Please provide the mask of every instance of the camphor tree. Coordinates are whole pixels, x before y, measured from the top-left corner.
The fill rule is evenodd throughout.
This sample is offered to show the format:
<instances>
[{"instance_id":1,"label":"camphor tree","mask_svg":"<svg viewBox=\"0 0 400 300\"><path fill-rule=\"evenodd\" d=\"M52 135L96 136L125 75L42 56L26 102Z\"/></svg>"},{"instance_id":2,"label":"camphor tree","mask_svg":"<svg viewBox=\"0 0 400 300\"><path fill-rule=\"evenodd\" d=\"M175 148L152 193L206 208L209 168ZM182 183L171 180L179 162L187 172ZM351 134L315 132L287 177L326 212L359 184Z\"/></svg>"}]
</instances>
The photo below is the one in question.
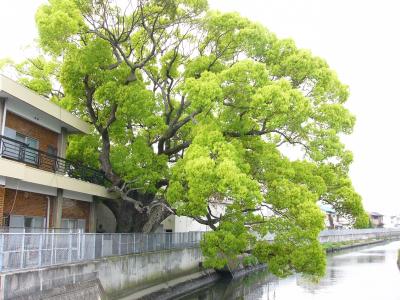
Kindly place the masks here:
<instances>
[{"instance_id":1,"label":"camphor tree","mask_svg":"<svg viewBox=\"0 0 400 300\"><path fill-rule=\"evenodd\" d=\"M69 141L68 156L85 162L102 170L109 181L109 187L120 195L120 200L103 200L117 218L117 230L121 232L152 232L169 215L187 216L212 228L202 243L207 266L220 268L251 248L254 259L268 263L273 273L282 276L295 272L318 275L324 272L325 256L317 238L325 224L318 203L329 203L341 214L352 220L357 227L366 226L368 221L359 196L354 190L348 175L352 156L340 141L340 134L351 134L355 119L344 106L349 92L324 60L313 56L309 51L298 49L292 40L279 39L260 24L254 23L236 13L222 13L208 10L207 0L50 0L35 13L42 55L15 66L22 83L55 101L92 125L92 134L87 136L72 136ZM274 242L266 242L262 239L268 232L275 235ZM299 160L288 159L287 150L298 154ZM62 88L53 88L59 82Z\"/></svg>"}]
</instances>

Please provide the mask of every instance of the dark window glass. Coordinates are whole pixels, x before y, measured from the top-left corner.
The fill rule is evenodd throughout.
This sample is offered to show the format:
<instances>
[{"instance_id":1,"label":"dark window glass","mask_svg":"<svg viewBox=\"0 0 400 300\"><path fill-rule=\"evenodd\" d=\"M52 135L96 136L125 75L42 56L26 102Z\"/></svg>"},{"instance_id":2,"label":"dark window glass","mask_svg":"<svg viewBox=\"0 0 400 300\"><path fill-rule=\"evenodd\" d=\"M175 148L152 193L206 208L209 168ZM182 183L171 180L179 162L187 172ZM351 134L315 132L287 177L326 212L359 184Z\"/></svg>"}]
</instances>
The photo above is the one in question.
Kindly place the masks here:
<instances>
[{"instance_id":1,"label":"dark window glass","mask_svg":"<svg viewBox=\"0 0 400 300\"><path fill-rule=\"evenodd\" d=\"M29 228L33 227L32 224L33 226L32 222L33 224L33 218L29 217L25 217L24 220L24 227L29 227Z\"/></svg>"},{"instance_id":2,"label":"dark window glass","mask_svg":"<svg viewBox=\"0 0 400 300\"><path fill-rule=\"evenodd\" d=\"M55 156L57 155L57 148L54 147L50 145L48 145L47 149L47 153Z\"/></svg>"}]
</instances>

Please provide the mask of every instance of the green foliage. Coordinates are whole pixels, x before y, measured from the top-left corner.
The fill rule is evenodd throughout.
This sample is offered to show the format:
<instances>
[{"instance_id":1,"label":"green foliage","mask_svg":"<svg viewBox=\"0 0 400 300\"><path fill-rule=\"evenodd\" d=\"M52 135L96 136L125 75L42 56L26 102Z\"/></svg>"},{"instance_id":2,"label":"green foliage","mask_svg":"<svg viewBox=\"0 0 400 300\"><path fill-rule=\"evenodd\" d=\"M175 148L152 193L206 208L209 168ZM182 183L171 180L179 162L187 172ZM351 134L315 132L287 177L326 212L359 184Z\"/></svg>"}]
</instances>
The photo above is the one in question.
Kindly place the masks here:
<instances>
[{"instance_id":1,"label":"green foliage","mask_svg":"<svg viewBox=\"0 0 400 300\"><path fill-rule=\"evenodd\" d=\"M46 97L55 102L59 100L62 95L60 92L61 88L59 84L54 85L55 82L59 73L59 62L53 59L48 59L45 55L41 54L36 57L28 59L19 63L14 62L10 59L4 59L0 60L0 70L10 68L19 75L19 82L25 86L35 91L39 94Z\"/></svg>"},{"instance_id":2,"label":"green foliage","mask_svg":"<svg viewBox=\"0 0 400 300\"><path fill-rule=\"evenodd\" d=\"M12 64L12 60L9 58L4 58L0 59L0 70L6 67L7 65Z\"/></svg>"},{"instance_id":3,"label":"green foliage","mask_svg":"<svg viewBox=\"0 0 400 300\"><path fill-rule=\"evenodd\" d=\"M370 221L369 215L366 213L360 213L356 218L356 220L353 227L361 229L364 228L370 228L372 227Z\"/></svg>"},{"instance_id":4,"label":"green foliage","mask_svg":"<svg viewBox=\"0 0 400 300\"><path fill-rule=\"evenodd\" d=\"M259 263L257 258L255 256L251 255L244 257L242 262L245 267L250 266L255 266Z\"/></svg>"},{"instance_id":5,"label":"green foliage","mask_svg":"<svg viewBox=\"0 0 400 300\"><path fill-rule=\"evenodd\" d=\"M262 241L257 243L254 250L254 254L260 262L264 262L268 263L269 270L276 275L282 277L289 275L294 271L320 276L324 275L325 271L326 261L323 248L318 241L287 240L285 241L277 241L273 243L264 242Z\"/></svg>"},{"instance_id":6,"label":"green foliage","mask_svg":"<svg viewBox=\"0 0 400 300\"><path fill-rule=\"evenodd\" d=\"M324 250L317 240L324 224L319 202L331 204L337 212L353 220L356 227L366 227L368 221L359 195L355 192L348 174L352 156L340 140L341 134L351 134L356 119L344 106L348 96L348 87L340 82L336 74L323 59L313 56L310 51L298 49L292 40L281 40L262 26L236 14L208 11L206 0L141 1L141 7L122 8L106 1L68 0L51 0L37 11L36 17L40 43L45 55L15 66L23 84L56 101L92 125L92 135L70 137L68 157L82 160L120 178L149 199L161 199L178 215L185 215L210 225L214 230L207 233L202 243L206 266L221 268L249 249L255 249L249 263L265 261L276 275L285 276L294 272L323 275L325 264ZM297 154L301 159L289 160L287 150ZM55 93L53 83L62 83L61 93ZM267 233L276 235L273 242L264 241ZM109 158L112 170L106 164Z\"/></svg>"},{"instance_id":7,"label":"green foliage","mask_svg":"<svg viewBox=\"0 0 400 300\"><path fill-rule=\"evenodd\" d=\"M49 4L41 6L36 13L36 21L39 32L40 44L44 49L59 54L63 51L65 47L69 47L69 39L71 35L77 34L79 30L81 30L84 25L83 19L79 8L74 0L49 0Z\"/></svg>"},{"instance_id":8,"label":"green foliage","mask_svg":"<svg viewBox=\"0 0 400 300\"><path fill-rule=\"evenodd\" d=\"M82 136L74 135L70 135L68 139L68 144L66 157L71 160L83 162L88 165L94 168L99 168L99 155L97 150L100 146L100 141L97 135L86 135Z\"/></svg>"},{"instance_id":9,"label":"green foliage","mask_svg":"<svg viewBox=\"0 0 400 300\"><path fill-rule=\"evenodd\" d=\"M201 244L203 255L205 256L204 267L210 267L220 269L224 267L229 263L236 260L238 256L243 253L246 249L249 234L242 229L238 228L234 228L237 230L227 230L221 229L217 231L207 233L205 238ZM230 226L234 226L231 223ZM239 225L234 227L240 227Z\"/></svg>"}]
</instances>

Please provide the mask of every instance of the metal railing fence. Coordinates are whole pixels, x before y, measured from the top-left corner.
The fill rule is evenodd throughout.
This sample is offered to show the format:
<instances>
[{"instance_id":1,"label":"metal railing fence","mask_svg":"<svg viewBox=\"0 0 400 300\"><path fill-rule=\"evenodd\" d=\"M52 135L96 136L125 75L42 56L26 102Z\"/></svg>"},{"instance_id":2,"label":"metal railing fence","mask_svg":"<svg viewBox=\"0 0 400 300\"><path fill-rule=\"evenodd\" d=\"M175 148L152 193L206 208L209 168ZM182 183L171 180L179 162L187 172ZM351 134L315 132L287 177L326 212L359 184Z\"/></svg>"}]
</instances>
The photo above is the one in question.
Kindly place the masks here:
<instances>
[{"instance_id":1,"label":"metal railing fence","mask_svg":"<svg viewBox=\"0 0 400 300\"><path fill-rule=\"evenodd\" d=\"M83 233L79 231L61 232L55 231L47 232L0 232L0 272L11 271L30 268L35 268L94 259L111 256L143 253L164 250L180 249L199 246L205 232L158 233L106 233L102 234L88 233ZM320 242L337 242L378 238L400 238L400 229L345 229L341 230L325 230L320 233ZM271 233L263 238L272 241L274 237Z\"/></svg>"},{"instance_id":2,"label":"metal railing fence","mask_svg":"<svg viewBox=\"0 0 400 300\"><path fill-rule=\"evenodd\" d=\"M319 240L321 243L332 242L340 242L347 241L360 240L386 238L400 238L400 228L371 228L367 229L340 229L324 230L320 232L319 236ZM261 238L271 242L274 240L275 234L270 233Z\"/></svg>"},{"instance_id":3,"label":"metal railing fence","mask_svg":"<svg viewBox=\"0 0 400 300\"><path fill-rule=\"evenodd\" d=\"M333 242L338 242L358 240L374 239L389 238L400 238L400 228L370 228L368 229L349 229L329 230L325 230L320 233L319 237L320 243Z\"/></svg>"},{"instance_id":4,"label":"metal railing fence","mask_svg":"<svg viewBox=\"0 0 400 300\"><path fill-rule=\"evenodd\" d=\"M79 162L68 160L46 152L33 148L22 142L8 137L0 135L0 156L10 159L25 163L31 166L47 171L68 176L72 178L78 179L92 183L102 185L107 184L107 179L102 171L89 167Z\"/></svg>"},{"instance_id":5,"label":"metal railing fence","mask_svg":"<svg viewBox=\"0 0 400 300\"><path fill-rule=\"evenodd\" d=\"M148 234L140 233L119 233L101 234L74 232L64 233L55 232L47 233L14 233L0 233L0 272L11 271L30 268L36 268L54 265L95 259L103 257L119 255L133 254L164 250L179 249L198 246L203 235L203 232L161 233L152 233Z\"/></svg>"}]
</instances>

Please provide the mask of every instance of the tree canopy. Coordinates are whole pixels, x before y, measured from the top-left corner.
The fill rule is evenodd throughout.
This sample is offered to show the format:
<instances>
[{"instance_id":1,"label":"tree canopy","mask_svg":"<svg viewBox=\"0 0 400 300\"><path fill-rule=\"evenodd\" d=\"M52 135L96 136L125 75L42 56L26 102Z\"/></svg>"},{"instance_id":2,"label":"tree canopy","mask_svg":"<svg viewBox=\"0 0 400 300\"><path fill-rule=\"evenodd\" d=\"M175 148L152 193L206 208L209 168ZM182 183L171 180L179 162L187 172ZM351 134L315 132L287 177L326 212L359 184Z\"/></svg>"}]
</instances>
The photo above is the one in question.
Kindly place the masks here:
<instances>
[{"instance_id":1,"label":"tree canopy","mask_svg":"<svg viewBox=\"0 0 400 300\"><path fill-rule=\"evenodd\" d=\"M249 249L258 261L267 262L274 273L283 276L295 271L310 274L323 274L326 256L318 241L318 235L325 225L318 203L326 203L361 227L369 224L360 197L355 191L348 174L352 156L340 140L341 135L351 133L356 119L344 106L349 92L323 59L313 56L310 51L297 48L292 40L278 38L263 26L234 13L223 13L209 10L207 0L137 0L125 1L97 0L50 0L35 13L42 55L17 65L22 83L63 106L92 125L92 135L70 137L68 154L104 171L111 188L121 194L121 199L105 201L118 218L118 231L152 231L169 215L188 216L212 228L202 243L207 266L221 267ZM276 235L272 243L262 239L268 233ZM291 159L288 153L296 153L297 159Z\"/></svg>"}]
</instances>

